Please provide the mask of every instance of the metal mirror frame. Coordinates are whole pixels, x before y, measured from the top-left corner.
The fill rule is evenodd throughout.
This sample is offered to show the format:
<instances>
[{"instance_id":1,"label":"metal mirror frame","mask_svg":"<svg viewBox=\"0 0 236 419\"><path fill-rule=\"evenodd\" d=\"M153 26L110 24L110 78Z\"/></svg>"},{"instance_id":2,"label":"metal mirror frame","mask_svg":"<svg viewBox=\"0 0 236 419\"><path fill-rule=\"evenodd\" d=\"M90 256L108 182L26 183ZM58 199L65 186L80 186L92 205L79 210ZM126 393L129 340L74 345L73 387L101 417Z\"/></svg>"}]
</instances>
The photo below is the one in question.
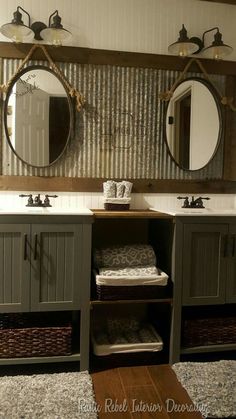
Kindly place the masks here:
<instances>
[{"instance_id":1,"label":"metal mirror frame","mask_svg":"<svg viewBox=\"0 0 236 419\"><path fill-rule=\"evenodd\" d=\"M171 152L169 146L167 138L167 132L166 121L169 103L171 99L166 103L164 113L164 122L165 126L164 133L164 140L167 147L168 154L177 166L181 169L188 172L195 172L203 169L212 161L218 150L219 146L224 134L223 129L223 121L224 117L220 97L217 91L211 83L204 79L200 77L188 77L181 80L176 86L174 90L181 84L187 81L194 80L200 82L208 88L212 95L215 101L218 113L219 119L219 132L216 145L213 153L207 163L203 166L197 169L189 169L184 167L177 162Z\"/></svg>"},{"instance_id":2,"label":"metal mirror frame","mask_svg":"<svg viewBox=\"0 0 236 419\"><path fill-rule=\"evenodd\" d=\"M72 100L66 85L64 81L60 76L60 74L56 73L53 69L47 66L39 65L30 65L20 71L12 78L10 82L7 86L6 95L4 103L3 115L4 123L4 127L7 141L11 149L18 159L25 164L29 165L28 166L40 169L41 168L46 168L51 166L57 162L61 158L65 151L67 147L72 134L72 130L74 125L74 116ZM70 119L69 124L69 130L65 145L62 151L58 157L54 160L50 164L41 166L33 165L22 159L16 152L12 145L8 131L7 120L7 111L9 98L11 94L14 85L21 76L29 71L34 70L41 70L39 69L47 71L56 77L59 81L63 87L67 96L67 100L68 102Z\"/></svg>"}]
</instances>

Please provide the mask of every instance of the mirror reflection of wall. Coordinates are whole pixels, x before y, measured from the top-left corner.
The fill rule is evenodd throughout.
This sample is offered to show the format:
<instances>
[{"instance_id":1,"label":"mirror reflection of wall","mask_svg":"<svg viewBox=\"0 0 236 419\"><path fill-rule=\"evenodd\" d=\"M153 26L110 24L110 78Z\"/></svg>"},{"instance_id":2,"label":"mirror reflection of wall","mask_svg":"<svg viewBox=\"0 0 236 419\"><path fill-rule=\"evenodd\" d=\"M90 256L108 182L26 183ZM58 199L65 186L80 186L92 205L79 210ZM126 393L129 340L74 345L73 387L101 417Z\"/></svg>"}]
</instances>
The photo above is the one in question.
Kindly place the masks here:
<instances>
[{"instance_id":1,"label":"mirror reflection of wall","mask_svg":"<svg viewBox=\"0 0 236 419\"><path fill-rule=\"evenodd\" d=\"M197 170L205 166L213 156L217 148L220 129L220 123L219 112L216 101L214 96L203 81L195 80L186 80L176 88L168 106L166 118L166 134L169 150L176 163L182 168L190 170Z\"/></svg>"},{"instance_id":2,"label":"mirror reflection of wall","mask_svg":"<svg viewBox=\"0 0 236 419\"><path fill-rule=\"evenodd\" d=\"M39 69L35 68L24 72L17 79L13 85L8 100L8 107L11 106L11 115L7 115L7 127L10 144L15 153L24 161L33 166L44 167L49 165L57 159L63 151L68 138L68 134L70 130L70 113L67 94L62 84L54 74L44 69Z\"/></svg>"}]
</instances>

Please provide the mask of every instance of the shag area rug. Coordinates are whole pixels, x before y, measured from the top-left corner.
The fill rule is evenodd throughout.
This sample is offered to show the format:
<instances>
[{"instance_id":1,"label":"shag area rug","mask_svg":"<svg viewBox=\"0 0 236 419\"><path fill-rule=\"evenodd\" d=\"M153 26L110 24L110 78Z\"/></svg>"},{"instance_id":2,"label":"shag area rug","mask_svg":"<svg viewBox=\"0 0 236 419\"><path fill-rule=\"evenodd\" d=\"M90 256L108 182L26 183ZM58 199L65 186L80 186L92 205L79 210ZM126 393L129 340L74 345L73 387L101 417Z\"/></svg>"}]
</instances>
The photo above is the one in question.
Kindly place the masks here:
<instances>
[{"instance_id":1,"label":"shag area rug","mask_svg":"<svg viewBox=\"0 0 236 419\"><path fill-rule=\"evenodd\" d=\"M228 360L221 360L223 361L209 362L180 362L172 365L172 368L176 374L178 379L189 395L195 405L205 418L236 418L236 361Z\"/></svg>"},{"instance_id":2,"label":"shag area rug","mask_svg":"<svg viewBox=\"0 0 236 419\"><path fill-rule=\"evenodd\" d=\"M45 374L29 375L7 376L0 377L0 418L5 419L93 419L97 418L92 379L87 371L83 372L76 372Z\"/></svg>"}]
</instances>

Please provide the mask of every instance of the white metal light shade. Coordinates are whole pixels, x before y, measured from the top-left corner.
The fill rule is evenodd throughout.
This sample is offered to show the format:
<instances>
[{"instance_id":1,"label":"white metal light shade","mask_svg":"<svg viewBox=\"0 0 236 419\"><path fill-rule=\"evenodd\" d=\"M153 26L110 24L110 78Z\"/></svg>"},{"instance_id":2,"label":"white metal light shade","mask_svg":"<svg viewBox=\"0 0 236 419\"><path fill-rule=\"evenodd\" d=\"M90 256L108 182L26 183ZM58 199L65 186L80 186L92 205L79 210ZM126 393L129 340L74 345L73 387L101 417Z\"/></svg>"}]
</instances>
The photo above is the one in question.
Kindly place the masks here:
<instances>
[{"instance_id":1,"label":"white metal light shade","mask_svg":"<svg viewBox=\"0 0 236 419\"><path fill-rule=\"evenodd\" d=\"M203 48L202 52L202 56L206 58L214 59L218 60L230 54L233 50L233 48L228 45L224 44L223 40L222 39L222 35L220 32L218 27L216 27L204 32L203 37L203 43L204 45L204 40L205 34L212 31L212 30L216 30L216 32L214 36L214 40L211 45L205 48Z\"/></svg>"},{"instance_id":2,"label":"white metal light shade","mask_svg":"<svg viewBox=\"0 0 236 419\"><path fill-rule=\"evenodd\" d=\"M199 50L199 48L197 44L190 41L179 42L177 41L169 46L168 49L169 52L174 55L178 55L182 57L184 57L193 54L197 51Z\"/></svg>"},{"instance_id":3,"label":"white metal light shade","mask_svg":"<svg viewBox=\"0 0 236 419\"><path fill-rule=\"evenodd\" d=\"M34 33L28 26L11 23L6 23L8 24L5 24L1 27L0 32L6 37L10 39L14 42L22 42L27 39L32 38L34 37Z\"/></svg>"},{"instance_id":4,"label":"white metal light shade","mask_svg":"<svg viewBox=\"0 0 236 419\"><path fill-rule=\"evenodd\" d=\"M168 50L171 54L178 55L182 57L185 57L189 55L193 54L199 50L199 46L197 42L195 42L195 38L193 39L189 39L187 35L187 31L184 25L182 25L182 28L179 32L179 37L177 41L169 46Z\"/></svg>"},{"instance_id":5,"label":"white metal light shade","mask_svg":"<svg viewBox=\"0 0 236 419\"><path fill-rule=\"evenodd\" d=\"M214 59L219 60L232 53L233 49L233 48L225 44L223 45L216 46L212 45L202 50L202 56L205 58Z\"/></svg>"},{"instance_id":6,"label":"white metal light shade","mask_svg":"<svg viewBox=\"0 0 236 419\"><path fill-rule=\"evenodd\" d=\"M40 36L41 36L43 40L50 44L57 46L61 46L63 42L65 42L69 41L72 37L72 36L71 32L67 31L68 30L62 28L60 29L48 27L49 28L44 29L40 32Z\"/></svg>"},{"instance_id":7,"label":"white metal light shade","mask_svg":"<svg viewBox=\"0 0 236 419\"><path fill-rule=\"evenodd\" d=\"M64 29L61 23L61 18L59 15L57 10L50 15L48 27L43 22L37 21L31 25L31 19L29 13L25 10L19 6L18 6L16 11L13 14L13 20L9 23L5 24L0 28L0 32L6 37L10 39L14 42L29 42L34 39L37 41L45 40L48 43L56 46L60 46L65 41L69 41L73 35L68 30ZM22 15L20 11L24 12L27 17L28 21L28 27L22 19Z\"/></svg>"},{"instance_id":8,"label":"white metal light shade","mask_svg":"<svg viewBox=\"0 0 236 419\"><path fill-rule=\"evenodd\" d=\"M47 42L53 45L57 46L61 46L64 41L67 41L71 39L72 35L68 30L64 29L62 24L61 23L61 18L58 13L58 10L57 10L51 14L49 18L49 23L47 28L43 29L40 33L41 37Z\"/></svg>"},{"instance_id":9,"label":"white metal light shade","mask_svg":"<svg viewBox=\"0 0 236 419\"><path fill-rule=\"evenodd\" d=\"M11 23L4 24L0 29L0 32L6 37L10 39L14 42L22 42L25 40L29 40L29 38L33 38L34 34L33 30L30 27L30 16L27 11L25 11L22 7L18 6L16 11L13 14L13 18L11 22ZM28 24L28 26L24 24L20 10L27 16Z\"/></svg>"},{"instance_id":10,"label":"white metal light shade","mask_svg":"<svg viewBox=\"0 0 236 419\"><path fill-rule=\"evenodd\" d=\"M188 38L186 29L184 25L182 25L182 28L179 33L179 37L177 41L168 47L168 51L172 54L177 55L183 57L201 52L202 52L202 57L207 58L214 59L218 60L228 55L233 51L232 47L223 43L221 34L218 27L214 27L204 32L201 39L197 37ZM205 38L206 34L213 31L217 31L214 36L214 40L210 46L205 47Z\"/></svg>"}]
</instances>

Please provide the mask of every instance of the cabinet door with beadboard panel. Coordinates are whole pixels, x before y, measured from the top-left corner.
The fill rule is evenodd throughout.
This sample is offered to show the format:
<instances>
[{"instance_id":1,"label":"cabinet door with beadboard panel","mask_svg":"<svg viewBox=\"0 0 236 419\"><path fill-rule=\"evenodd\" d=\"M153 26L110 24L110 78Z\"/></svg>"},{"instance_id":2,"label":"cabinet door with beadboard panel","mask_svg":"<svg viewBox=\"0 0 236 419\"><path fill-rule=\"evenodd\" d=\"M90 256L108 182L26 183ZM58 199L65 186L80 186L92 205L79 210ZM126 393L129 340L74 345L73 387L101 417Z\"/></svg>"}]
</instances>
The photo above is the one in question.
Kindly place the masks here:
<instances>
[{"instance_id":1,"label":"cabinet door with beadboard panel","mask_svg":"<svg viewBox=\"0 0 236 419\"><path fill-rule=\"evenodd\" d=\"M183 251L183 304L189 305L208 304L220 304L225 302L225 288L227 272L227 262L228 258L226 252L226 244L228 237L228 224L215 224L199 223L195 222L194 224L186 223L184 226Z\"/></svg>"},{"instance_id":2,"label":"cabinet door with beadboard panel","mask_svg":"<svg viewBox=\"0 0 236 419\"><path fill-rule=\"evenodd\" d=\"M0 224L0 312L23 312L29 311L30 307L29 297L30 283L30 225L26 224Z\"/></svg>"},{"instance_id":3,"label":"cabinet door with beadboard panel","mask_svg":"<svg viewBox=\"0 0 236 419\"><path fill-rule=\"evenodd\" d=\"M31 270L31 311L62 310L76 310L80 308L81 283L82 267L82 226L75 224L46 224L44 225L34 224L31 229L32 233L32 247Z\"/></svg>"}]
</instances>

